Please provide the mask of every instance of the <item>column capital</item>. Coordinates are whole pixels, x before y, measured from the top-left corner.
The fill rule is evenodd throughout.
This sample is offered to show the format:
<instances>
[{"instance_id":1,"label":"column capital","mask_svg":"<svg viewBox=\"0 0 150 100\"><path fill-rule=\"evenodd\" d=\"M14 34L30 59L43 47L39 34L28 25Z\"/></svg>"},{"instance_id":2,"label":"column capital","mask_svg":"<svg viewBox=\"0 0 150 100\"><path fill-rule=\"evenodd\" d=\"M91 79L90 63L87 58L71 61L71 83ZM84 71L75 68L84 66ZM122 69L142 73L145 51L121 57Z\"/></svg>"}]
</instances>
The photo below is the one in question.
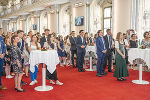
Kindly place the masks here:
<instances>
[{"instance_id":1,"label":"column capital","mask_svg":"<svg viewBox=\"0 0 150 100\"><path fill-rule=\"evenodd\" d=\"M60 11L56 10L56 14L59 14L59 12Z\"/></svg>"},{"instance_id":2,"label":"column capital","mask_svg":"<svg viewBox=\"0 0 150 100\"><path fill-rule=\"evenodd\" d=\"M86 3L86 7L89 7L90 5L90 3Z\"/></svg>"}]
</instances>

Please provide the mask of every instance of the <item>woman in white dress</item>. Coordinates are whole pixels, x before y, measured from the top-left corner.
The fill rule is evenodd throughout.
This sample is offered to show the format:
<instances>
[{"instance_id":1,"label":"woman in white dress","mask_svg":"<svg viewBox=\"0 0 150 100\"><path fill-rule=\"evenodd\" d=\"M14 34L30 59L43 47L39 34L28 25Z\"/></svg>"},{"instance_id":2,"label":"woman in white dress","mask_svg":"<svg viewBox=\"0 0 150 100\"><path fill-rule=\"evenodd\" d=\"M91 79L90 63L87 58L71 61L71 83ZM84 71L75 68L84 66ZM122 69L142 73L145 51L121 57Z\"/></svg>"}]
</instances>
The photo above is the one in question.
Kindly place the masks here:
<instances>
[{"instance_id":1,"label":"woman in white dress","mask_svg":"<svg viewBox=\"0 0 150 100\"><path fill-rule=\"evenodd\" d=\"M40 50L41 48L40 44L37 42L37 36L35 35L33 35L31 39L31 41L28 45L29 52L31 52L33 50ZM37 75L38 69L38 65L35 65L35 71L33 74L30 70L31 79L31 83L28 85L35 85L33 84L37 83Z\"/></svg>"},{"instance_id":2,"label":"woman in white dress","mask_svg":"<svg viewBox=\"0 0 150 100\"><path fill-rule=\"evenodd\" d=\"M44 43L44 47L46 47L48 50L56 50L57 51L57 46L56 43L54 42L54 38L52 34L50 34L48 36L47 42ZM56 70L52 74L50 72L47 71L46 75L48 79L49 79L51 84L63 85L64 84L58 81L57 72ZM53 80L55 80L53 81ZM54 82L54 81L56 81ZM55 82L56 82L56 83Z\"/></svg>"}]
</instances>

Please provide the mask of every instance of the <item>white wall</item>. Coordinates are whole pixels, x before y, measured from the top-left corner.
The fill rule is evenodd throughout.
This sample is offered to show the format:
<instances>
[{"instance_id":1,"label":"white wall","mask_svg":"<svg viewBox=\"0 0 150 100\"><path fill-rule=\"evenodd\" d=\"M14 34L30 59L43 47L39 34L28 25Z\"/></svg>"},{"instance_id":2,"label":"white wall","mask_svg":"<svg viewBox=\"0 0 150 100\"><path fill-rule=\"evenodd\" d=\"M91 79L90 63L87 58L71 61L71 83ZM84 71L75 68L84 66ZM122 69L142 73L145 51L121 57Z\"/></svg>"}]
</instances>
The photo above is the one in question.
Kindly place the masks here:
<instances>
[{"instance_id":1,"label":"white wall","mask_svg":"<svg viewBox=\"0 0 150 100\"><path fill-rule=\"evenodd\" d=\"M74 8L73 12L74 10L73 14L74 12L72 20L72 23L73 21L72 25L74 28L72 29L75 29L76 33L79 33L80 30L85 30L86 26L85 24L86 18L85 19L86 13L86 6L81 6L83 7ZM81 17L79 16L84 16L84 25L82 26L75 26L75 17Z\"/></svg>"},{"instance_id":2,"label":"white wall","mask_svg":"<svg viewBox=\"0 0 150 100\"><path fill-rule=\"evenodd\" d=\"M116 34L119 32L124 32L122 33L126 32L127 29L130 29L131 15L131 0L113 0L113 34L114 38L116 38Z\"/></svg>"}]
</instances>

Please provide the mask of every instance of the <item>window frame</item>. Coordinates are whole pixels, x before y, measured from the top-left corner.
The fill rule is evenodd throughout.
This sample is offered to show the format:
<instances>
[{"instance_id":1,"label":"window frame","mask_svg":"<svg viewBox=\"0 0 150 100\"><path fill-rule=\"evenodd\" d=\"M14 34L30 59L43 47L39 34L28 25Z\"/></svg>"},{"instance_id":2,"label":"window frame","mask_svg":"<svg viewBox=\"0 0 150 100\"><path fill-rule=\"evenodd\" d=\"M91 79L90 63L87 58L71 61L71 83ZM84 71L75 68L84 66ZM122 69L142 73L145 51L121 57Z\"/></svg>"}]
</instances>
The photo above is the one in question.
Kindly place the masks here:
<instances>
[{"instance_id":1,"label":"window frame","mask_svg":"<svg viewBox=\"0 0 150 100\"><path fill-rule=\"evenodd\" d=\"M110 19L110 27L108 28L112 29L112 6L108 6L103 8L103 33L105 33L104 31L106 28L104 26L104 20L106 19ZM104 12L106 8L111 8L111 16L109 17L105 17L104 14L105 16L105 12ZM104 35L105 35L106 34L104 34Z\"/></svg>"}]
</instances>

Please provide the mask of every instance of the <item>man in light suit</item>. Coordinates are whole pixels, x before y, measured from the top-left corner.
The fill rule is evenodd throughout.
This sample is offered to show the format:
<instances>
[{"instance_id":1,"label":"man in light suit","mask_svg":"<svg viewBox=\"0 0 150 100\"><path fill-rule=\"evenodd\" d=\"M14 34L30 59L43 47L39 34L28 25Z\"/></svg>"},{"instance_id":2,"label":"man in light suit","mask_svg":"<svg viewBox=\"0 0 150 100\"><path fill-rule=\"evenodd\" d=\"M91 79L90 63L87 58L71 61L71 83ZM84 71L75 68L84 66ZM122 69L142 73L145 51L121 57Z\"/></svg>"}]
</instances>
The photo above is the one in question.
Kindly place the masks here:
<instances>
[{"instance_id":1,"label":"man in light suit","mask_svg":"<svg viewBox=\"0 0 150 100\"><path fill-rule=\"evenodd\" d=\"M45 36L44 36L40 39L40 43L42 49L43 47L45 42L47 42L47 38L50 33L50 30L49 29L45 29L44 32L45 32Z\"/></svg>"},{"instance_id":2,"label":"man in light suit","mask_svg":"<svg viewBox=\"0 0 150 100\"><path fill-rule=\"evenodd\" d=\"M70 47L71 53L71 57L73 68L75 68L76 67L74 63L74 54L78 53L77 52L76 41L77 38L75 36L75 31L72 31L71 35L69 39L71 44L71 49Z\"/></svg>"},{"instance_id":3,"label":"man in light suit","mask_svg":"<svg viewBox=\"0 0 150 100\"><path fill-rule=\"evenodd\" d=\"M105 42L103 37L103 33L102 30L100 30L97 32L98 36L96 39L97 55L98 59L97 68L97 72L96 76L101 77L102 73L102 68L105 56L107 51L106 52Z\"/></svg>"},{"instance_id":4,"label":"man in light suit","mask_svg":"<svg viewBox=\"0 0 150 100\"><path fill-rule=\"evenodd\" d=\"M112 38L111 29L107 29L107 31L106 29L107 35L104 36L105 44L105 48L106 46L107 51L104 62L105 62L103 68L103 73L106 73L105 70L107 63L108 60L108 72L112 72L111 68L112 62L112 54L113 50L112 45Z\"/></svg>"},{"instance_id":5,"label":"man in light suit","mask_svg":"<svg viewBox=\"0 0 150 100\"><path fill-rule=\"evenodd\" d=\"M79 34L80 34L77 38L76 45L77 43L77 59L78 71L81 72L85 72L83 69L84 58L86 50L85 51L86 45L86 41L84 35L84 30L80 30Z\"/></svg>"},{"instance_id":6,"label":"man in light suit","mask_svg":"<svg viewBox=\"0 0 150 100\"><path fill-rule=\"evenodd\" d=\"M2 70L3 70L4 58L6 51L6 49L3 37L2 36L2 32L3 34L2 29L1 27L0 30L0 89L8 89L4 87L3 87L1 82Z\"/></svg>"}]
</instances>

